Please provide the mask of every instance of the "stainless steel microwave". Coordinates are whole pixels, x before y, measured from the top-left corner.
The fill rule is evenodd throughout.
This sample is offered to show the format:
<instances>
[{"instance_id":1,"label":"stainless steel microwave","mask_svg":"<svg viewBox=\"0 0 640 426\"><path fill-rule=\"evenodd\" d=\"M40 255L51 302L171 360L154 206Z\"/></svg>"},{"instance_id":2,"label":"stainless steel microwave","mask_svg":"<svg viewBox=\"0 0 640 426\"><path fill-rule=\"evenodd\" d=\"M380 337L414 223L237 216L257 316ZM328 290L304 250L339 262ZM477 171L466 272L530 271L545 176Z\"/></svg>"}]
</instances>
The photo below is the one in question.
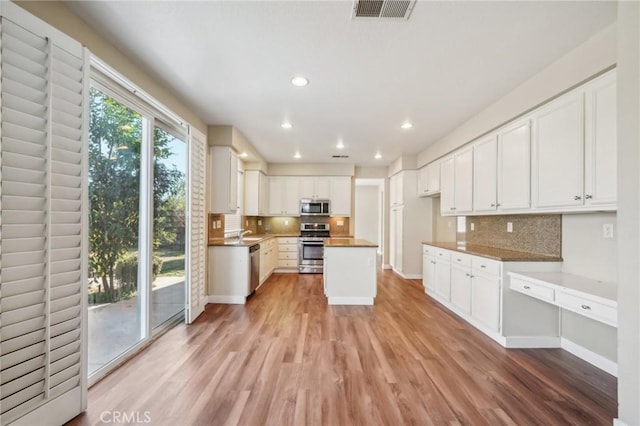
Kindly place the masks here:
<instances>
[{"instance_id":1,"label":"stainless steel microwave","mask_svg":"<svg viewBox=\"0 0 640 426\"><path fill-rule=\"evenodd\" d=\"M300 199L300 215L328 216L330 213L330 201L326 199Z\"/></svg>"}]
</instances>

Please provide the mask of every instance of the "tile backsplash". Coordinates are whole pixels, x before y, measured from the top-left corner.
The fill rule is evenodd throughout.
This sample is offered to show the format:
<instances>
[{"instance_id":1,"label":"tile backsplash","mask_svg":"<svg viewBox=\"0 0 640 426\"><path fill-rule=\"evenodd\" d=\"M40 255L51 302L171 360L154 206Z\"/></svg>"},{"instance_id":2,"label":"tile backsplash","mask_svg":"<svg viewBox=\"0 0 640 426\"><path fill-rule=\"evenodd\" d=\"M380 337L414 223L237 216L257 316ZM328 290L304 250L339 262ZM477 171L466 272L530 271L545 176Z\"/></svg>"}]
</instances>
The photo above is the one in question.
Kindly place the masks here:
<instances>
[{"instance_id":1,"label":"tile backsplash","mask_svg":"<svg viewBox=\"0 0 640 426\"><path fill-rule=\"evenodd\" d=\"M457 218L466 220L466 226L458 228L457 238L459 242L463 239L466 243L553 256L561 256L562 238L562 215L555 214L547 215L510 215L488 216L469 216L465 218ZM512 227L512 232L506 231L510 222ZM470 230L473 223L474 231Z\"/></svg>"},{"instance_id":2,"label":"tile backsplash","mask_svg":"<svg viewBox=\"0 0 640 426\"><path fill-rule=\"evenodd\" d=\"M298 235L300 231L300 217L274 217L242 216L242 225L244 230L251 230L253 234L291 234ZM220 238L224 237L224 214L209 214L208 227L208 235L209 239ZM350 217L330 217L329 221L332 236L346 236L350 235ZM325 217L312 217L305 220L323 222L327 220ZM213 227L215 226L219 221L220 227Z\"/></svg>"}]
</instances>

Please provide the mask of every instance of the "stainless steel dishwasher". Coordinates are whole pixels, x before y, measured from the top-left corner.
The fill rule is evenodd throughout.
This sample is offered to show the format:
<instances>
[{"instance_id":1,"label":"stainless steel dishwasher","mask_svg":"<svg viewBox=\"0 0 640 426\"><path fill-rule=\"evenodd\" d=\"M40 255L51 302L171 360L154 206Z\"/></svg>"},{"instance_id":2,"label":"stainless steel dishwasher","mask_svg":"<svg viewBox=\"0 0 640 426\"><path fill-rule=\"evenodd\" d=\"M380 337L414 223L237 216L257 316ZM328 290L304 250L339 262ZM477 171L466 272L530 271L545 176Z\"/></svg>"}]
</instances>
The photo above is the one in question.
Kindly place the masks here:
<instances>
[{"instance_id":1,"label":"stainless steel dishwasher","mask_svg":"<svg viewBox=\"0 0 640 426\"><path fill-rule=\"evenodd\" d=\"M249 294L253 293L259 285L260 275L260 244L255 244L249 248L250 262L250 290Z\"/></svg>"}]
</instances>

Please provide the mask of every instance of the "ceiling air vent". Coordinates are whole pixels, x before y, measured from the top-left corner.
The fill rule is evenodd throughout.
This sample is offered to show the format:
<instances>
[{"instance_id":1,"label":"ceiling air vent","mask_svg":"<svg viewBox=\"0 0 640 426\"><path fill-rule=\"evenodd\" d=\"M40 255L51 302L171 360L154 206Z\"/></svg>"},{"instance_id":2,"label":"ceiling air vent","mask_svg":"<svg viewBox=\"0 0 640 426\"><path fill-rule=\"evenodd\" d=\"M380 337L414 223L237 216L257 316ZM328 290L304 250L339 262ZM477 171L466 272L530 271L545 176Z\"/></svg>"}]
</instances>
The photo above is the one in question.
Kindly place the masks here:
<instances>
[{"instance_id":1,"label":"ceiling air vent","mask_svg":"<svg viewBox=\"0 0 640 426\"><path fill-rule=\"evenodd\" d=\"M415 4L416 0L355 0L354 5L352 19L375 18L408 19L411 12Z\"/></svg>"},{"instance_id":2,"label":"ceiling air vent","mask_svg":"<svg viewBox=\"0 0 640 426\"><path fill-rule=\"evenodd\" d=\"M349 158L349 155L332 155L332 158L337 159L342 159Z\"/></svg>"}]
</instances>

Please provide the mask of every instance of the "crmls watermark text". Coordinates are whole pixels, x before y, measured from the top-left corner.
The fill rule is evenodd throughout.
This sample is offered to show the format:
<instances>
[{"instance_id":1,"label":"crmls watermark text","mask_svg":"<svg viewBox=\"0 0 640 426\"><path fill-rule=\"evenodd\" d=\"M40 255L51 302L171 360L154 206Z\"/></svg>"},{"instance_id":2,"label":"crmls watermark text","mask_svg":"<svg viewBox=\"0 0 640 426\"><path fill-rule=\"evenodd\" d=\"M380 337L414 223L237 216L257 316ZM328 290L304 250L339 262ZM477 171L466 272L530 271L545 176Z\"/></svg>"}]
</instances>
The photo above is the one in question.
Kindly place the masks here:
<instances>
[{"instance_id":1,"label":"crmls watermark text","mask_svg":"<svg viewBox=\"0 0 640 426\"><path fill-rule=\"evenodd\" d=\"M100 422L108 424L148 424L152 421L151 417L151 413L148 411L133 411L127 412L114 410L112 411L103 411L100 415Z\"/></svg>"}]
</instances>

